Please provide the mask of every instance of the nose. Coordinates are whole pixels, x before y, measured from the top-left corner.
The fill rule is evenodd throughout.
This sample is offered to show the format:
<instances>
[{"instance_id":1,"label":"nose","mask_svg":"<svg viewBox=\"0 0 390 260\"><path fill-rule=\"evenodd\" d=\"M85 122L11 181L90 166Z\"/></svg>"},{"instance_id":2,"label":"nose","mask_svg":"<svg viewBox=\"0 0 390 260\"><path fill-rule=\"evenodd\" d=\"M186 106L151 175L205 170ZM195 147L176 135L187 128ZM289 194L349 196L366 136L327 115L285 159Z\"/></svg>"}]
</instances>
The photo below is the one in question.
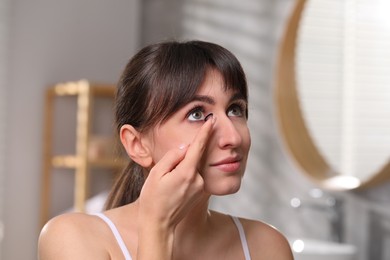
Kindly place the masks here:
<instances>
[{"instance_id":1,"label":"nose","mask_svg":"<svg viewBox=\"0 0 390 260\"><path fill-rule=\"evenodd\" d=\"M240 146L242 142L242 137L234 123L229 117L225 116L223 117L218 117L215 124L215 132L217 139L219 147L224 148L234 148Z\"/></svg>"}]
</instances>

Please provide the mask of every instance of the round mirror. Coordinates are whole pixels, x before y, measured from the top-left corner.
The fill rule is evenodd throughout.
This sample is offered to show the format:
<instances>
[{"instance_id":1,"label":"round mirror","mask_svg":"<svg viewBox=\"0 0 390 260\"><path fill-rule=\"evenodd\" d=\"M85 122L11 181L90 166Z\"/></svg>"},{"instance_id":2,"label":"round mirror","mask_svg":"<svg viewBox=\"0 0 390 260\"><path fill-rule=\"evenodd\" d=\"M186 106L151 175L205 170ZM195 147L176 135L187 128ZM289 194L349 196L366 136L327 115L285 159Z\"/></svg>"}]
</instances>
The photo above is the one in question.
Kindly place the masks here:
<instances>
[{"instance_id":1,"label":"round mirror","mask_svg":"<svg viewBox=\"0 0 390 260\"><path fill-rule=\"evenodd\" d=\"M297 0L282 41L277 68L275 95L280 129L285 144L293 158L310 177L326 188L337 189L351 189L370 186L384 181L390 178L390 51L390 16L386 13L390 8L390 2L386 0Z\"/></svg>"}]
</instances>

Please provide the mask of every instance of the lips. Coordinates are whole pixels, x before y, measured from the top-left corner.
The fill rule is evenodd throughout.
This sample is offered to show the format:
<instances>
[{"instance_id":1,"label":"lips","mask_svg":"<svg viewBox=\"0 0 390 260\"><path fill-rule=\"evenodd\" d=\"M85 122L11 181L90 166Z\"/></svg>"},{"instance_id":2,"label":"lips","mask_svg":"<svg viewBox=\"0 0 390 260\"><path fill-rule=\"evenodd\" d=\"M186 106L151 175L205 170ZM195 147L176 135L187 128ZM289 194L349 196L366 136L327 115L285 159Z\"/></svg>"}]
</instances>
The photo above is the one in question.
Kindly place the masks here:
<instances>
[{"instance_id":1,"label":"lips","mask_svg":"<svg viewBox=\"0 0 390 260\"><path fill-rule=\"evenodd\" d=\"M242 159L240 156L236 156L232 157L229 157L221 160L215 163L211 164L212 167L215 167L223 171L228 172L232 172L236 171L240 168Z\"/></svg>"}]
</instances>

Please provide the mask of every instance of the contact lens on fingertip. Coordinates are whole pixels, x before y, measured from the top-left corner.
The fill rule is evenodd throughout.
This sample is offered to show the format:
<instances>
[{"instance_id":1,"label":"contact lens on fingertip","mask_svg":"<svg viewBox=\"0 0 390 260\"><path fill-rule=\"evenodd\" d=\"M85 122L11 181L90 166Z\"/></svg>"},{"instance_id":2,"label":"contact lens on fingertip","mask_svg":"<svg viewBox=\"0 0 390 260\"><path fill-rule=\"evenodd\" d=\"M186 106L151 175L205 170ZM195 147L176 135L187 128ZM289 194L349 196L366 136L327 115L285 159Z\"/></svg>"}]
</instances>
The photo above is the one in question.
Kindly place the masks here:
<instances>
[{"instance_id":1,"label":"contact lens on fingertip","mask_svg":"<svg viewBox=\"0 0 390 260\"><path fill-rule=\"evenodd\" d=\"M204 120L205 122L212 118L213 118L213 113L211 113L207 115Z\"/></svg>"}]
</instances>

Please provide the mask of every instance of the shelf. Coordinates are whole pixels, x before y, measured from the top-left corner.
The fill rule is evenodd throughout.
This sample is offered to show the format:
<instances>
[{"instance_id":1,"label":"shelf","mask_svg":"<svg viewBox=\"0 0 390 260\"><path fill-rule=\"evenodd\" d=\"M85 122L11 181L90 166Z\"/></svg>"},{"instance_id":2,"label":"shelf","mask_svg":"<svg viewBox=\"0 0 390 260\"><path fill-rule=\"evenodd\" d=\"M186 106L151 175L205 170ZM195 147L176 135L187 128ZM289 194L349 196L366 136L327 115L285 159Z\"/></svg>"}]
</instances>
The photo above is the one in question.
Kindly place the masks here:
<instances>
[{"instance_id":1,"label":"shelf","mask_svg":"<svg viewBox=\"0 0 390 260\"><path fill-rule=\"evenodd\" d=\"M55 168L63 168L73 170L75 176L74 185L74 201L73 206L76 211L85 212L85 202L89 195L90 174L92 169L101 168L119 171L125 167L127 160L123 157L114 157L114 154L108 153L90 155L89 153L95 144L91 126L93 116L96 112L93 105L96 97L114 99L116 91L116 86L111 84L101 84L91 83L86 80L62 83L56 84L47 89L45 100L45 120L44 124L43 161L42 190L41 198L42 202L41 215L41 226L50 218L49 211L51 200L51 185L52 173ZM54 109L56 100L61 97L67 97L69 96L76 99L76 131L75 154L61 155L53 155ZM106 147L115 146L114 142L108 142L101 147ZM112 113L114 111L110 110L106 112Z\"/></svg>"},{"instance_id":2,"label":"shelf","mask_svg":"<svg viewBox=\"0 0 390 260\"><path fill-rule=\"evenodd\" d=\"M110 96L114 97L115 95L115 89L112 85L100 84L93 84L93 88L91 87L91 83L85 80L81 80L77 82L60 83L55 85L55 86L48 90L51 95L60 96L75 96L80 94L89 90L93 96Z\"/></svg>"},{"instance_id":3,"label":"shelf","mask_svg":"<svg viewBox=\"0 0 390 260\"><path fill-rule=\"evenodd\" d=\"M92 167L106 168L110 168L119 169L125 167L127 163L127 160L123 158L100 158L96 159L90 159L88 160L88 164ZM53 156L51 162L53 167L58 168L63 168L74 169L78 167L80 163L84 160L79 159L77 156L71 155L60 155L58 156Z\"/></svg>"}]
</instances>

